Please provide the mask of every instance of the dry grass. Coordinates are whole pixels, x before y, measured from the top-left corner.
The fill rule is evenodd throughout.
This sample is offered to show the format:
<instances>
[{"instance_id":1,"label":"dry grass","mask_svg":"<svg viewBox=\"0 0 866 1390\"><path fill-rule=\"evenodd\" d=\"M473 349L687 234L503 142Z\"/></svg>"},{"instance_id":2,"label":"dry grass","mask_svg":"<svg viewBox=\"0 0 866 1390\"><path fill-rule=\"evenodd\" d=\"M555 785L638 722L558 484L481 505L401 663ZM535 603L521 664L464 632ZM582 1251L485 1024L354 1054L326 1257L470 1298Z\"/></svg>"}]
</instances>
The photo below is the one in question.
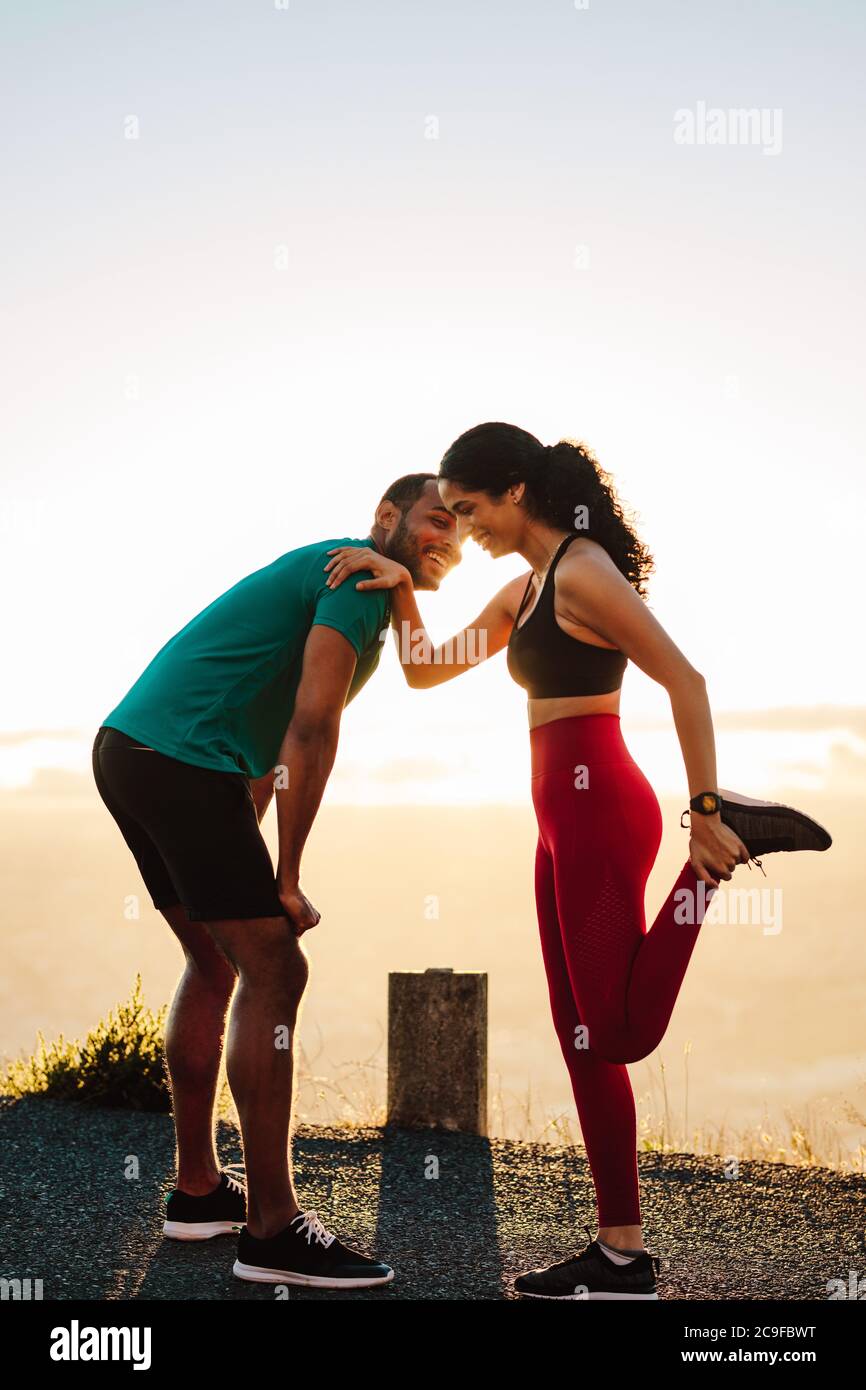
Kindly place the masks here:
<instances>
[{"instance_id":1,"label":"dry grass","mask_svg":"<svg viewBox=\"0 0 866 1390\"><path fill-rule=\"evenodd\" d=\"M83 1042L66 1040L62 1034L49 1044L40 1031L35 1052L29 1057L7 1061L0 1077L0 1095L12 1098L38 1094L52 1098L105 1107L164 1112L170 1109L163 1045L167 1005L155 1013L143 1002L141 979L138 975L128 1000L109 1012L87 1035Z\"/></svg>"},{"instance_id":2,"label":"dry grass","mask_svg":"<svg viewBox=\"0 0 866 1390\"><path fill-rule=\"evenodd\" d=\"M167 1111L172 1106L162 1059L165 1007L155 1014L143 1005L139 976L129 998L88 1034L83 1044L60 1039L48 1045L41 1034L34 1056L9 1063L0 1079L0 1095L42 1094L96 1105ZM682 1114L674 1114L669 1098L667 1068L661 1061L645 1092L637 1096L638 1146L644 1151L689 1153L827 1167L842 1172L866 1173L866 1141L853 1148L843 1142L840 1125L807 1105L801 1114L786 1112L783 1124L769 1119L766 1106L763 1121L744 1127L690 1125L688 1115L690 1042L683 1050L684 1092ZM326 1056L321 1036L313 1054L296 1045L294 1120L313 1125L380 1126L386 1122L385 1036L366 1059L336 1064ZM544 1114L528 1084L524 1094L503 1092L500 1076L495 1076L490 1096L489 1127L490 1137L583 1148L574 1110ZM218 1116L237 1125L237 1116L223 1073L218 1099ZM866 1117L849 1102L843 1118L866 1137Z\"/></svg>"},{"instance_id":3,"label":"dry grass","mask_svg":"<svg viewBox=\"0 0 866 1390\"><path fill-rule=\"evenodd\" d=\"M721 1124L715 1127L688 1125L688 1063L691 1045L684 1047L685 1091L682 1115L674 1115L669 1101L666 1064L660 1063L648 1089L636 1097L638 1120L638 1148L643 1151L691 1153L808 1166L821 1166L845 1173L866 1174L866 1142L860 1142L854 1150L846 1146L833 1120L816 1115L808 1104L800 1115L785 1112L785 1123L770 1120L766 1111L762 1121L739 1129ZM386 1122L384 1038L374 1053L358 1063L335 1064L327 1060L321 1042L312 1057L299 1048L296 1060L295 1093L295 1121L315 1125L381 1126ZM490 1091L489 1137L583 1148L575 1112L544 1113L535 1100L530 1082L523 1094L504 1092L498 1075ZM866 1117L848 1103L843 1117L860 1128L866 1141ZM222 1100L225 1118L237 1122L231 1097L225 1086Z\"/></svg>"}]
</instances>

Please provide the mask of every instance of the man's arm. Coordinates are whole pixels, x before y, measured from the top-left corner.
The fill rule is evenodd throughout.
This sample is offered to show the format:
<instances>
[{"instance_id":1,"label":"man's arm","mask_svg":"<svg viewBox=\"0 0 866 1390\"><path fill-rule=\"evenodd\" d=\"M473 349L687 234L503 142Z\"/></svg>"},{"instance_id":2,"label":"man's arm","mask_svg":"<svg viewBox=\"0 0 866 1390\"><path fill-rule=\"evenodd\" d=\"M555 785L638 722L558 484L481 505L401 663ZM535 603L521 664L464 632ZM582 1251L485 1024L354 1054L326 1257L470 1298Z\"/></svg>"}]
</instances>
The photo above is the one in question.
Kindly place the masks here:
<instances>
[{"instance_id":1,"label":"man's arm","mask_svg":"<svg viewBox=\"0 0 866 1390\"><path fill-rule=\"evenodd\" d=\"M319 915L304 896L299 885L301 856L335 759L341 715L357 662L356 652L350 641L338 631L325 625L313 625L305 643L302 671L292 716L278 754L276 795L279 847L277 882L280 899L299 934L317 923Z\"/></svg>"},{"instance_id":2,"label":"man's arm","mask_svg":"<svg viewBox=\"0 0 866 1390\"><path fill-rule=\"evenodd\" d=\"M326 566L329 587L335 592L351 574L369 570L371 578L358 581L354 586L356 592L390 588L392 600L392 621L404 675L411 688L430 688L451 679L499 652L507 646L529 575L524 573L509 581L488 603L474 621L436 648L426 630L416 600L411 576L403 565L368 548L336 547L327 553L332 557Z\"/></svg>"}]
</instances>

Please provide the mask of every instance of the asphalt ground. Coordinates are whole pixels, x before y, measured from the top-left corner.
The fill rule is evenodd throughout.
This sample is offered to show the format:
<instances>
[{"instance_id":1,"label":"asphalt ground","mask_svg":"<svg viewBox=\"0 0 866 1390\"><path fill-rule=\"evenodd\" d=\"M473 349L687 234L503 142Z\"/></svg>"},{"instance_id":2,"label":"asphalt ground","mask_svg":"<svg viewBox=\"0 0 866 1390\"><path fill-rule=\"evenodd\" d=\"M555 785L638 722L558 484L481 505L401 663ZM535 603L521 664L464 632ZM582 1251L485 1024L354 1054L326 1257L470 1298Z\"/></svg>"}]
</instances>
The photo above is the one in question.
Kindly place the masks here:
<instances>
[{"instance_id":1,"label":"asphalt ground","mask_svg":"<svg viewBox=\"0 0 866 1390\"><path fill-rule=\"evenodd\" d=\"M501 1300L513 1297L509 1284L516 1273L572 1255L595 1233L595 1202L588 1166L581 1151L435 1131L299 1126L292 1141L295 1182L302 1209L313 1208L342 1241L392 1264L396 1279L384 1288L340 1292L291 1289L291 1300ZM193 1244L166 1240L162 1234L164 1200L174 1183L174 1138L171 1116L87 1107L32 1097L0 1104L0 1230L3 1278L40 1279L45 1300L274 1300L274 1287L244 1283L233 1276L234 1235ZM645 1244L660 1259L659 1298L666 1300L827 1300L836 1281L866 1274L866 1178L821 1168L743 1161L733 1170L730 1159L649 1152L639 1155ZM239 1162L239 1133L221 1122L218 1133L221 1162Z\"/></svg>"}]
</instances>

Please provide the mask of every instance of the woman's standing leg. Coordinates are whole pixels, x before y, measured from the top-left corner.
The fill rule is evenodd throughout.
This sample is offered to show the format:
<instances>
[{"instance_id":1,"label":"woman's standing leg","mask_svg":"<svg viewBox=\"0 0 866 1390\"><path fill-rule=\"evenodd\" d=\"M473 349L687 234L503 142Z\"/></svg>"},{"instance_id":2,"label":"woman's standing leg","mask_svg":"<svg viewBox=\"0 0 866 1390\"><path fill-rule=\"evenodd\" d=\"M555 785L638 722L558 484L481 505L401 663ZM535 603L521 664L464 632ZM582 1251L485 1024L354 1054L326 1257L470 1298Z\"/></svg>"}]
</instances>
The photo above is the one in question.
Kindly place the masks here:
<instances>
[{"instance_id":1,"label":"woman's standing leg","mask_svg":"<svg viewBox=\"0 0 866 1390\"><path fill-rule=\"evenodd\" d=\"M664 1034L704 913L679 921L683 890L697 906L697 875L685 865L652 929L661 929L641 971L635 972L639 951L648 941L644 912L645 887L661 841L662 817L655 794L622 742L618 719L561 720L533 730L533 798L539 829L536 863L536 897L543 952L556 1030L571 1077L598 1200L599 1236L608 1254L628 1270L642 1246L634 1102L625 1063L647 1055ZM561 1284L558 1267L524 1276L521 1292ZM635 1279L653 1277L644 1270Z\"/></svg>"},{"instance_id":2,"label":"woman's standing leg","mask_svg":"<svg viewBox=\"0 0 866 1390\"><path fill-rule=\"evenodd\" d=\"M639 1227L641 1223L636 1146L636 1118L633 1094L626 1066L610 1062L592 1050L576 1006L563 947L556 902L553 861L539 835L535 865L535 892L542 953L547 978L553 1021L570 1078L596 1194L599 1230L611 1227Z\"/></svg>"}]
</instances>

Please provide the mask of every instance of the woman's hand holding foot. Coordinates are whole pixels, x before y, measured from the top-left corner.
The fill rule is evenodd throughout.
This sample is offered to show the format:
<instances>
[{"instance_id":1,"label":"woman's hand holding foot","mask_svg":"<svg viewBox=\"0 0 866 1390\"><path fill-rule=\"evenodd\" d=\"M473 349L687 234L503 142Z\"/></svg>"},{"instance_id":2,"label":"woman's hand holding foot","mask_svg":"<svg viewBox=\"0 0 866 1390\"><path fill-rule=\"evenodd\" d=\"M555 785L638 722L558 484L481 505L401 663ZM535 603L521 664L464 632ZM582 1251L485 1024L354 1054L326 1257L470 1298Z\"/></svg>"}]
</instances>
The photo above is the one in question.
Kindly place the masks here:
<instances>
[{"instance_id":1,"label":"woman's hand holding foot","mask_svg":"<svg viewBox=\"0 0 866 1390\"><path fill-rule=\"evenodd\" d=\"M747 862L750 856L747 847L737 835L722 823L720 816L717 812L714 816L691 816L690 861L699 879L713 887L719 887L719 879L730 880L736 864Z\"/></svg>"}]
</instances>

